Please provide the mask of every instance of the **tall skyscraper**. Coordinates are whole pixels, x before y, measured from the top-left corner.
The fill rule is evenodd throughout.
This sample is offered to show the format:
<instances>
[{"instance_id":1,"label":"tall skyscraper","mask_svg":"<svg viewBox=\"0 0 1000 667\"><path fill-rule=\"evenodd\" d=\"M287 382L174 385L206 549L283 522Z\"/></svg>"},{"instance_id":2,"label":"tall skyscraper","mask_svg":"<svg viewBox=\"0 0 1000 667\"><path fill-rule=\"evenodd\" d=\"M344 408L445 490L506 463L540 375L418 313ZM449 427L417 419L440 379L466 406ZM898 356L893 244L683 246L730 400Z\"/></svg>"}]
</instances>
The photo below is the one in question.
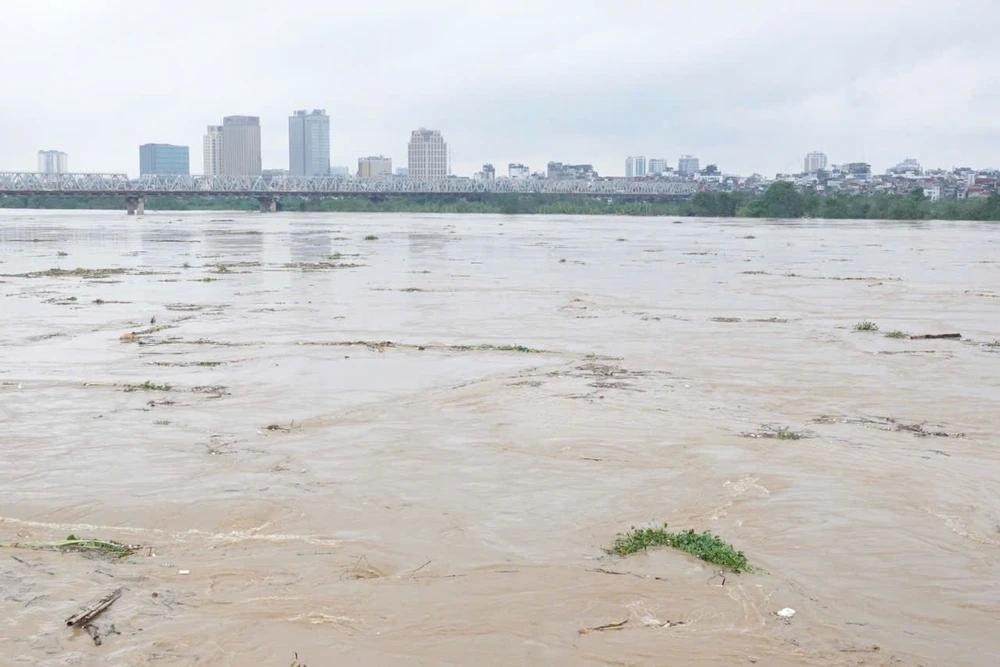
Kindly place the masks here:
<instances>
[{"instance_id":1,"label":"tall skyscraper","mask_svg":"<svg viewBox=\"0 0 1000 667\"><path fill-rule=\"evenodd\" d=\"M308 113L304 110L297 110L288 118L289 136L289 175L310 177L330 175L330 141L329 118L324 109L315 109Z\"/></svg>"},{"instance_id":2,"label":"tall skyscraper","mask_svg":"<svg viewBox=\"0 0 1000 667\"><path fill-rule=\"evenodd\" d=\"M140 175L186 175L190 174L189 159L189 146L151 143L140 145Z\"/></svg>"},{"instance_id":3,"label":"tall skyscraper","mask_svg":"<svg viewBox=\"0 0 1000 667\"><path fill-rule=\"evenodd\" d=\"M251 175L256 176L262 174L261 159L260 126L258 117L250 116L228 116L223 118L222 133L222 159L221 163L222 173L226 175Z\"/></svg>"},{"instance_id":4,"label":"tall skyscraper","mask_svg":"<svg viewBox=\"0 0 1000 667\"><path fill-rule=\"evenodd\" d=\"M682 155L678 161L678 172L682 175L691 175L696 174L699 170L699 160L697 157L690 155Z\"/></svg>"},{"instance_id":5,"label":"tall skyscraper","mask_svg":"<svg viewBox=\"0 0 1000 667\"><path fill-rule=\"evenodd\" d=\"M392 165L391 158L380 156L371 156L358 158L358 170L357 174L359 178L378 178L392 175Z\"/></svg>"},{"instance_id":6,"label":"tall skyscraper","mask_svg":"<svg viewBox=\"0 0 1000 667\"><path fill-rule=\"evenodd\" d=\"M203 139L203 175L218 175L222 174L222 126L218 125L209 125Z\"/></svg>"},{"instance_id":7,"label":"tall skyscraper","mask_svg":"<svg viewBox=\"0 0 1000 667\"><path fill-rule=\"evenodd\" d=\"M826 169L827 163L827 156L821 152L810 152L805 156L804 163L804 172L808 174L812 174L818 171Z\"/></svg>"},{"instance_id":8,"label":"tall skyscraper","mask_svg":"<svg viewBox=\"0 0 1000 667\"><path fill-rule=\"evenodd\" d=\"M646 174L646 160L645 156L629 156L626 160L626 177L631 178L644 177Z\"/></svg>"},{"instance_id":9,"label":"tall skyscraper","mask_svg":"<svg viewBox=\"0 0 1000 667\"><path fill-rule=\"evenodd\" d=\"M60 174L68 172L68 156L65 152L54 150L40 150L37 155L38 159L38 172L45 174Z\"/></svg>"},{"instance_id":10,"label":"tall skyscraper","mask_svg":"<svg viewBox=\"0 0 1000 667\"><path fill-rule=\"evenodd\" d=\"M427 179L447 178L448 172L448 162L447 145L439 131L422 128L412 131L408 147L408 174L410 178Z\"/></svg>"}]
</instances>

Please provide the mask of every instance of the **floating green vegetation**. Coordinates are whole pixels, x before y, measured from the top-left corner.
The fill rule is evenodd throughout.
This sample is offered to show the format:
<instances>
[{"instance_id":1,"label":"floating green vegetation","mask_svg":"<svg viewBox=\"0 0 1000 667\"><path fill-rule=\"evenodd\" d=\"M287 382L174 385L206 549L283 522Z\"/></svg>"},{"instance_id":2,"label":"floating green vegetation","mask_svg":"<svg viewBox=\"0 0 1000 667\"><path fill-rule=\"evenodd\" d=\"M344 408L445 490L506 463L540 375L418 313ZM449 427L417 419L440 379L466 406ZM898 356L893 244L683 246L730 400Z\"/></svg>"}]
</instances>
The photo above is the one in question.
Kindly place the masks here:
<instances>
[{"instance_id":1,"label":"floating green vegetation","mask_svg":"<svg viewBox=\"0 0 1000 667\"><path fill-rule=\"evenodd\" d=\"M52 550L77 552L113 558L124 558L136 552L140 547L136 545L129 545L110 540L95 538L83 538L70 534L63 541L47 543L16 543L0 544L0 547L19 548L42 550Z\"/></svg>"},{"instance_id":2,"label":"floating green vegetation","mask_svg":"<svg viewBox=\"0 0 1000 667\"><path fill-rule=\"evenodd\" d=\"M734 572L748 572L753 570L743 553L710 532L696 533L693 529L681 532L674 532L667 530L667 523L661 528L633 528L627 533L619 536L606 552L623 557L657 546L666 546L686 552L700 559L726 568Z\"/></svg>"},{"instance_id":3,"label":"floating green vegetation","mask_svg":"<svg viewBox=\"0 0 1000 667\"><path fill-rule=\"evenodd\" d=\"M96 553L103 555L121 558L127 557L136 551L138 547L124 544L114 541L95 538L81 538L71 534L63 541L52 545L57 549L65 551L76 551Z\"/></svg>"},{"instance_id":4,"label":"floating green vegetation","mask_svg":"<svg viewBox=\"0 0 1000 667\"><path fill-rule=\"evenodd\" d=\"M905 332L898 330L893 330L885 333L884 336L890 338L899 339L908 338L909 336Z\"/></svg>"},{"instance_id":5,"label":"floating green vegetation","mask_svg":"<svg viewBox=\"0 0 1000 667\"><path fill-rule=\"evenodd\" d=\"M859 322L854 325L854 330L861 332L875 332L879 330L878 326L875 322L867 320Z\"/></svg>"},{"instance_id":6,"label":"floating green vegetation","mask_svg":"<svg viewBox=\"0 0 1000 667\"><path fill-rule=\"evenodd\" d=\"M1000 348L1000 339L996 339L991 342L985 344L987 348L988 347L995 348Z\"/></svg>"},{"instance_id":7,"label":"floating green vegetation","mask_svg":"<svg viewBox=\"0 0 1000 667\"><path fill-rule=\"evenodd\" d=\"M168 384L158 384L148 380L140 384L128 384L122 385L124 392L147 391L171 391L172 387Z\"/></svg>"},{"instance_id":8,"label":"floating green vegetation","mask_svg":"<svg viewBox=\"0 0 1000 667\"><path fill-rule=\"evenodd\" d=\"M793 431L790 427L784 426L777 427L768 425L757 431L742 433L742 437L755 438L763 438L783 440L799 440L808 437L808 433Z\"/></svg>"},{"instance_id":9,"label":"floating green vegetation","mask_svg":"<svg viewBox=\"0 0 1000 667\"><path fill-rule=\"evenodd\" d=\"M370 234L364 237L365 242L366 241L374 241L379 239L378 235Z\"/></svg>"},{"instance_id":10,"label":"floating green vegetation","mask_svg":"<svg viewBox=\"0 0 1000 667\"><path fill-rule=\"evenodd\" d=\"M297 269L303 271L317 271L356 268L364 267L362 264L339 262L333 262L319 261L317 262L295 262L285 263L283 267L289 269Z\"/></svg>"},{"instance_id":11,"label":"floating green vegetation","mask_svg":"<svg viewBox=\"0 0 1000 667\"><path fill-rule=\"evenodd\" d=\"M21 274L9 275L6 277L20 277L27 278L50 277L77 277L91 279L102 278L127 273L129 270L122 268L107 268L91 269L79 267L74 269L68 269L52 268L44 271L32 272Z\"/></svg>"},{"instance_id":12,"label":"floating green vegetation","mask_svg":"<svg viewBox=\"0 0 1000 667\"><path fill-rule=\"evenodd\" d=\"M521 345L497 344L476 344L472 345L455 345L449 346L449 349L456 351L498 351L528 353L543 353L543 350L536 349Z\"/></svg>"},{"instance_id":13,"label":"floating green vegetation","mask_svg":"<svg viewBox=\"0 0 1000 667\"><path fill-rule=\"evenodd\" d=\"M423 351L428 350L441 350L457 352L490 351L528 353L545 353L545 350L536 349L520 345L483 343L479 344L456 344L452 345L399 343L391 341L361 340L353 340L351 341L319 342L304 342L298 343L304 345L349 346L363 346L373 351L382 352L391 348Z\"/></svg>"}]
</instances>

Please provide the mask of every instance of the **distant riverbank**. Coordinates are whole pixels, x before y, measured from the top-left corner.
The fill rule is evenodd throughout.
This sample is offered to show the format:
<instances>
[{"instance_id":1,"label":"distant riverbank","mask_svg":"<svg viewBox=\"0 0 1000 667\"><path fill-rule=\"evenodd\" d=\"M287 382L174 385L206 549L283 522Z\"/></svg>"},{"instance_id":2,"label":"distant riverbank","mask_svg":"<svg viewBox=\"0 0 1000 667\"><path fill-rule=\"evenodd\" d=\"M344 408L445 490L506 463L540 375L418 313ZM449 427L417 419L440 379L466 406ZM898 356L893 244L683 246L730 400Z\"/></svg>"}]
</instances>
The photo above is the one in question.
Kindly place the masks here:
<instances>
[{"instance_id":1,"label":"distant riverbank","mask_svg":"<svg viewBox=\"0 0 1000 667\"><path fill-rule=\"evenodd\" d=\"M279 201L279 210L290 211L523 214L669 216L772 218L883 219L909 220L930 219L965 220L1000 220L1000 194L988 198L931 200L918 191L904 195L821 195L810 192L799 192L789 183L775 183L763 194L714 192L703 192L685 200L648 200L578 195L511 194L470 194L453 196L397 195L348 196L310 199L290 196ZM119 209L124 205L117 197L37 195L0 197L0 208L83 209ZM258 202L252 197L151 196L146 197L146 208L152 210L257 210Z\"/></svg>"}]
</instances>

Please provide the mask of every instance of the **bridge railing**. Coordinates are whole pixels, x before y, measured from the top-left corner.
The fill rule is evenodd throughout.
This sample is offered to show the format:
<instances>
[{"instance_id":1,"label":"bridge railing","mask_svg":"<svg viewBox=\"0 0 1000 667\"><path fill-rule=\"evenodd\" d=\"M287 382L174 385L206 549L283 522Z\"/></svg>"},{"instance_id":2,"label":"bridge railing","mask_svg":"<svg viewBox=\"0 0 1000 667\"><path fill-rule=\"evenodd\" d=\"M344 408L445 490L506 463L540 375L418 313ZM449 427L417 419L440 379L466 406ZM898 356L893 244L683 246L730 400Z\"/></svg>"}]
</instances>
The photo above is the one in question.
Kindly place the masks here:
<instances>
[{"instance_id":1,"label":"bridge railing","mask_svg":"<svg viewBox=\"0 0 1000 667\"><path fill-rule=\"evenodd\" d=\"M451 177L443 179L423 179L400 177L365 179L345 177L245 176L219 175L206 176L160 175L129 179L126 174L103 173L46 174L22 172L0 172L0 193L67 193L180 194L196 193L215 194L258 194L262 195L301 194L333 195L340 194L459 194L492 193L614 195L687 196L698 190L696 184L689 182L607 178L591 180L502 179L482 181L461 177Z\"/></svg>"}]
</instances>

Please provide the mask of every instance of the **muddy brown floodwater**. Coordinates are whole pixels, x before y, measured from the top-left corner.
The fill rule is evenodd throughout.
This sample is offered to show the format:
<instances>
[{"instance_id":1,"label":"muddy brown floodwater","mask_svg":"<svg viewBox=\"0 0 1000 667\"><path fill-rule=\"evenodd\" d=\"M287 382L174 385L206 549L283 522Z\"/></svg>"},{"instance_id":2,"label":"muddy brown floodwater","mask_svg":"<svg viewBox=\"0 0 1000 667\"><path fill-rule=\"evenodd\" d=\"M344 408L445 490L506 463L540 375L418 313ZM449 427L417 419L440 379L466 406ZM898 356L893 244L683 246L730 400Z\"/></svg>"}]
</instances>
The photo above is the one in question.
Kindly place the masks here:
<instances>
[{"instance_id":1,"label":"muddy brown floodwater","mask_svg":"<svg viewBox=\"0 0 1000 667\"><path fill-rule=\"evenodd\" d=\"M1000 225L986 223L672 220L593 217L160 213L132 220L117 212L2 211L0 217L0 654L2 665L254 665L400 664L995 665L1000 647ZM667 522L671 528L713 532L745 553L755 571L734 575L679 551L661 548L621 558L604 552L620 531ZM70 534L142 546L126 559L34 548ZM123 595L93 622L103 644L63 620L121 586ZM961 340L887 337L892 330L912 334L962 333ZM854 331L866 319L880 331Z\"/></svg>"}]
</instances>

